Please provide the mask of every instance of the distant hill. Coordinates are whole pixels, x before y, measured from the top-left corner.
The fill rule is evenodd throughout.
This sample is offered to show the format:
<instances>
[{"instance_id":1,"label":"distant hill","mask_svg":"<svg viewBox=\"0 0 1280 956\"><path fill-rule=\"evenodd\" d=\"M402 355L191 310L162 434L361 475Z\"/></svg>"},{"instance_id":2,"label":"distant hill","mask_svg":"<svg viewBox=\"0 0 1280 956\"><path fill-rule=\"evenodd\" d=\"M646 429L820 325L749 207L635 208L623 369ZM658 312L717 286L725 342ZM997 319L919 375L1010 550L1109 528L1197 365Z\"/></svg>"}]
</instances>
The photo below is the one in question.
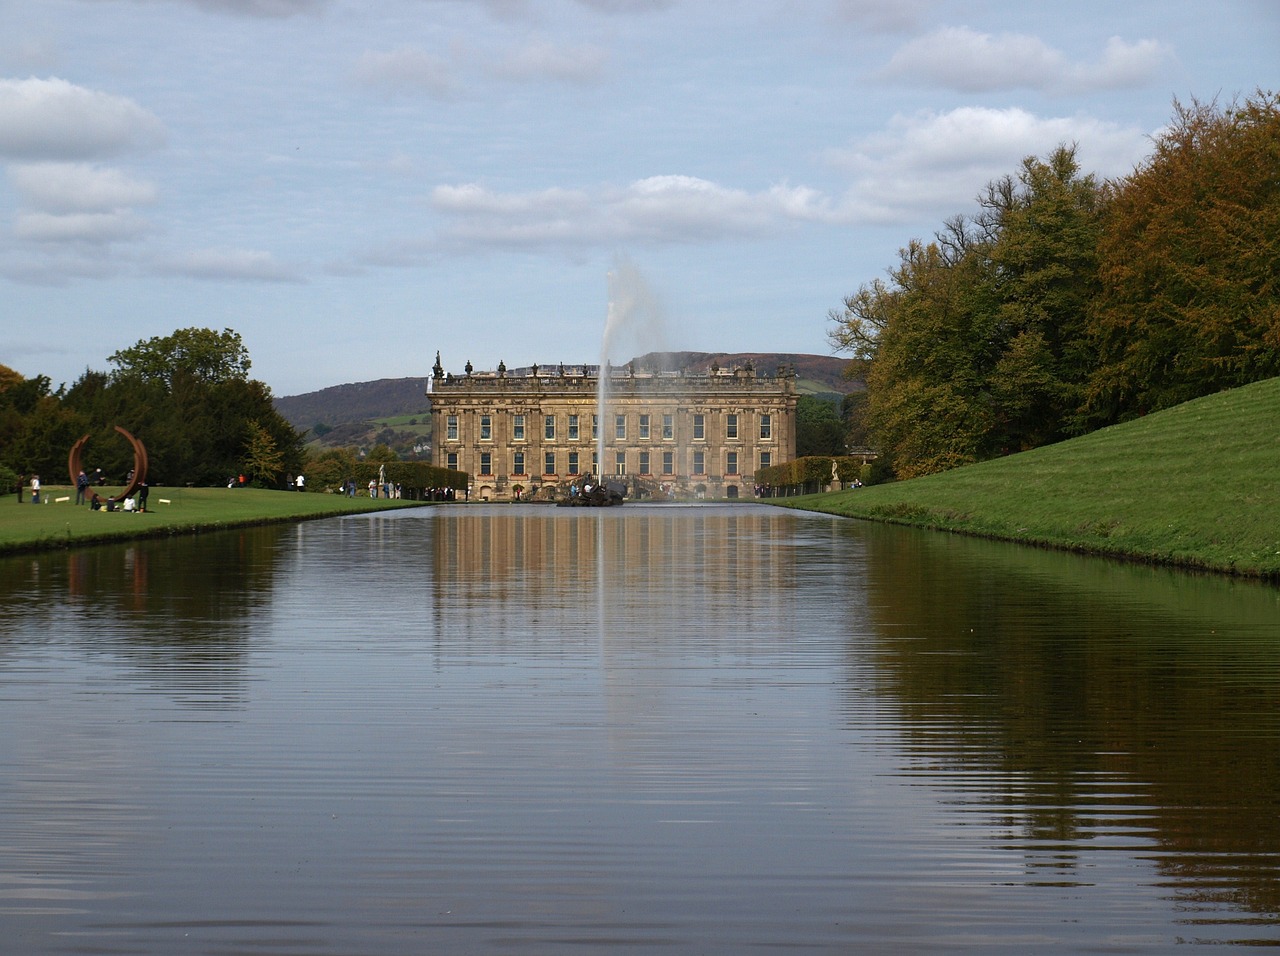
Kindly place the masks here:
<instances>
[{"instance_id":1,"label":"distant hill","mask_svg":"<svg viewBox=\"0 0 1280 956\"><path fill-rule=\"evenodd\" d=\"M430 407L426 377L388 379L332 386L312 393L274 398L275 407L295 428L313 431L311 438L327 446L368 446L381 441L401 452L423 440ZM862 389L863 383L843 378L849 360L837 357L794 353L729 353L673 352L648 354L632 359L638 367L703 372L716 364L725 368L745 365L750 360L762 375L773 375L780 364L795 367L798 390L803 394L844 394Z\"/></svg>"},{"instance_id":2,"label":"distant hill","mask_svg":"<svg viewBox=\"0 0 1280 956\"><path fill-rule=\"evenodd\" d=\"M350 423L427 412L430 406L425 394L427 378L411 378L385 379L368 382L339 385L300 395L274 398L276 410L296 428L310 428L317 423L332 427Z\"/></svg>"}]
</instances>

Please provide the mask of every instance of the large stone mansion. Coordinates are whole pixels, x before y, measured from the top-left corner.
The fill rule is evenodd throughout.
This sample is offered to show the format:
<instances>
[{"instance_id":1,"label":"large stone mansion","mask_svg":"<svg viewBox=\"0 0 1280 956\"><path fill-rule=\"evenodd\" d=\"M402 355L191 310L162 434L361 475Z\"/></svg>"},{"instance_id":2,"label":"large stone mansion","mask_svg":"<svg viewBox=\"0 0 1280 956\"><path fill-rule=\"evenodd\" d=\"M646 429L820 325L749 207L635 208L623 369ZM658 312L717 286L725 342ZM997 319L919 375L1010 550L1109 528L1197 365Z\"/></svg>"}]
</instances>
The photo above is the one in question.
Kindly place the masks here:
<instances>
[{"instance_id":1,"label":"large stone mansion","mask_svg":"<svg viewBox=\"0 0 1280 956\"><path fill-rule=\"evenodd\" d=\"M702 373L580 365L475 371L468 362L464 374L445 373L438 354L428 389L431 402L433 464L471 475L470 500L556 499L568 493L569 483L588 473L626 482L632 496L731 498L752 496L755 470L795 458L797 393L794 371L781 365L774 376L759 375L751 363L732 368L713 367ZM597 410L601 376L607 389L604 415Z\"/></svg>"}]
</instances>

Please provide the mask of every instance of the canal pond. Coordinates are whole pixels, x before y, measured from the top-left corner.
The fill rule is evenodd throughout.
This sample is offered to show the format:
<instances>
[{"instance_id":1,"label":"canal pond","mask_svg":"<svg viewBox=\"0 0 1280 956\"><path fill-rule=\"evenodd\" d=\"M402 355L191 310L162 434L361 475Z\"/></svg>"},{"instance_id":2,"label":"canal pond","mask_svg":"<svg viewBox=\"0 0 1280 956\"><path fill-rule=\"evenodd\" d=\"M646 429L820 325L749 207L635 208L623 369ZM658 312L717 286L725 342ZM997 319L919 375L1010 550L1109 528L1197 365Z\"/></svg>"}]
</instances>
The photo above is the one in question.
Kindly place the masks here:
<instances>
[{"instance_id":1,"label":"canal pond","mask_svg":"<svg viewBox=\"0 0 1280 956\"><path fill-rule=\"evenodd\" d=\"M444 506L0 560L0 949L17 954L699 953L1167 952L1184 944L1280 945L1280 591L1271 587L746 504L569 509L534 506Z\"/></svg>"}]
</instances>

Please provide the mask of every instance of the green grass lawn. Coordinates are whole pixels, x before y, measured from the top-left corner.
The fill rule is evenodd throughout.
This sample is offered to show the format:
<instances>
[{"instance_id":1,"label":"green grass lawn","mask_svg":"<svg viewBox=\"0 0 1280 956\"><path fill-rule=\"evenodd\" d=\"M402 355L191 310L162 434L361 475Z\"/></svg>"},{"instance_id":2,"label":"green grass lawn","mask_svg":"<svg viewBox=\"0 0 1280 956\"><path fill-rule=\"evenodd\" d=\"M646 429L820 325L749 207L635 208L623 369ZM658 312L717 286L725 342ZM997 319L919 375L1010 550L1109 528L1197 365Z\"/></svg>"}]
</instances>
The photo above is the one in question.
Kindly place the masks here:
<instances>
[{"instance_id":1,"label":"green grass lawn","mask_svg":"<svg viewBox=\"0 0 1280 956\"><path fill-rule=\"evenodd\" d=\"M1277 378L1200 399L1147 417L1052 446L911 481L783 500L775 503L822 512L941 529L1083 551L1276 579L1280 576L1280 382Z\"/></svg>"},{"instance_id":2,"label":"green grass lawn","mask_svg":"<svg viewBox=\"0 0 1280 956\"><path fill-rule=\"evenodd\" d=\"M167 535L407 507L423 506L422 502L347 497L333 494L288 492L256 489L196 488L151 488L147 513L92 511L87 506L74 506L74 487L45 485L41 493L46 503L31 505L28 488L20 505L13 493L0 501L0 553L66 547L132 538ZM121 488L98 489L115 495Z\"/></svg>"}]
</instances>

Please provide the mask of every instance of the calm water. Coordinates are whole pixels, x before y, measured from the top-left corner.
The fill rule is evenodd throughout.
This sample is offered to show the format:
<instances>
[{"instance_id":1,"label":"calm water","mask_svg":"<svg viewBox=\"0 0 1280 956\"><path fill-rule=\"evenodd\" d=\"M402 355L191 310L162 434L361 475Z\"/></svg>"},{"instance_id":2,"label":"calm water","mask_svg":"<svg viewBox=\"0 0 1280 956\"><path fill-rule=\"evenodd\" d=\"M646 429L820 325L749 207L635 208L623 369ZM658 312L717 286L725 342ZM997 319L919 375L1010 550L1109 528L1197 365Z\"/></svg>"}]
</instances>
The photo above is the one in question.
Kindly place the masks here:
<instances>
[{"instance_id":1,"label":"calm water","mask_svg":"<svg viewBox=\"0 0 1280 956\"><path fill-rule=\"evenodd\" d=\"M625 507L613 510L454 506L8 560L0 571L0 952L19 954L251 954L909 952L1166 952L1186 943L1280 945L1280 590L745 505Z\"/></svg>"}]
</instances>

